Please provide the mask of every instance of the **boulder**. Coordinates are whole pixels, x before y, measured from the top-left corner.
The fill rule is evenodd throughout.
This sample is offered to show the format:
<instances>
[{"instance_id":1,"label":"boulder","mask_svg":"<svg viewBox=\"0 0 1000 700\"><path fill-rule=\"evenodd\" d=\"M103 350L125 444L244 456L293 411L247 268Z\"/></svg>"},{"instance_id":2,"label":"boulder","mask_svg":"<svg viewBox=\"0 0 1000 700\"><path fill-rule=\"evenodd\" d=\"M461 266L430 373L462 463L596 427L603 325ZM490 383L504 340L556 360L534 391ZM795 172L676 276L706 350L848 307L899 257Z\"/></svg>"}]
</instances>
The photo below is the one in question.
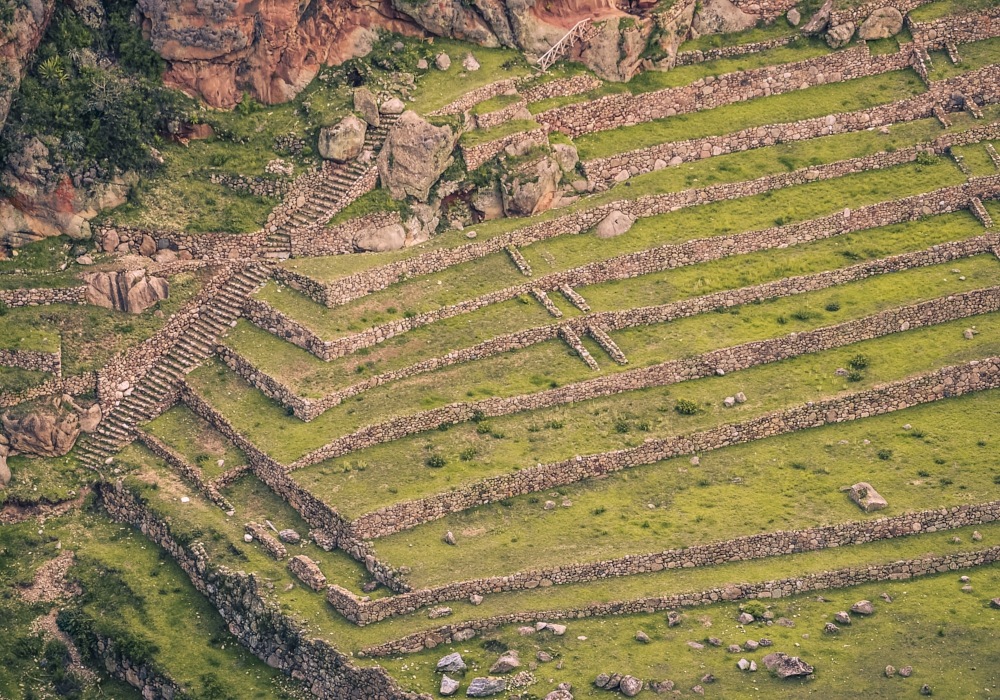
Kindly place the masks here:
<instances>
[{"instance_id":1,"label":"boulder","mask_svg":"<svg viewBox=\"0 0 1000 700\"><path fill-rule=\"evenodd\" d=\"M817 35L823 33L827 27L833 6L833 0L826 0L817 12L815 12L805 26L801 29L801 33L805 35Z\"/></svg>"},{"instance_id":2,"label":"boulder","mask_svg":"<svg viewBox=\"0 0 1000 700\"><path fill-rule=\"evenodd\" d=\"M434 63L437 68L442 71L446 71L450 68L451 64L450 56L446 53L442 52L435 57Z\"/></svg>"},{"instance_id":3,"label":"boulder","mask_svg":"<svg viewBox=\"0 0 1000 700\"><path fill-rule=\"evenodd\" d=\"M606 687L610 679L609 674L601 673L596 677L594 682L595 686L602 689Z\"/></svg>"},{"instance_id":4,"label":"boulder","mask_svg":"<svg viewBox=\"0 0 1000 700\"><path fill-rule=\"evenodd\" d=\"M442 678L440 688L440 694L443 696L450 696L456 693L459 688L460 684L459 682L450 678L446 674Z\"/></svg>"},{"instance_id":5,"label":"boulder","mask_svg":"<svg viewBox=\"0 0 1000 700\"><path fill-rule=\"evenodd\" d=\"M503 692L506 688L506 680L502 678L482 677L473 679L467 690L467 697L488 697Z\"/></svg>"},{"instance_id":6,"label":"boulder","mask_svg":"<svg viewBox=\"0 0 1000 700\"><path fill-rule=\"evenodd\" d=\"M444 606L439 607L431 608L428 613L428 619L437 619L442 617L446 617L451 615L453 611L452 608Z\"/></svg>"},{"instance_id":7,"label":"boulder","mask_svg":"<svg viewBox=\"0 0 1000 700\"><path fill-rule=\"evenodd\" d=\"M797 9L793 7L787 11L786 18L790 25L794 27L797 27L801 20L801 14Z\"/></svg>"},{"instance_id":8,"label":"boulder","mask_svg":"<svg viewBox=\"0 0 1000 700\"><path fill-rule=\"evenodd\" d=\"M860 482L851 486L848 497L866 512L870 512L881 509L886 508L888 504L886 500L866 482Z\"/></svg>"},{"instance_id":9,"label":"boulder","mask_svg":"<svg viewBox=\"0 0 1000 700\"><path fill-rule=\"evenodd\" d=\"M397 97L394 97L383 103L380 108L380 112L383 114L390 114L388 115L400 114L404 112L406 108L405 103Z\"/></svg>"},{"instance_id":10,"label":"boulder","mask_svg":"<svg viewBox=\"0 0 1000 700\"><path fill-rule=\"evenodd\" d=\"M899 33L903 27L903 17L900 11L893 7L884 7L874 11L861 25L858 31L858 38L865 40L876 40L890 37Z\"/></svg>"},{"instance_id":11,"label":"boulder","mask_svg":"<svg viewBox=\"0 0 1000 700\"><path fill-rule=\"evenodd\" d=\"M650 689L654 692L658 694L668 693L673 691L675 684L671 679L662 681L650 683Z\"/></svg>"},{"instance_id":12,"label":"boulder","mask_svg":"<svg viewBox=\"0 0 1000 700\"><path fill-rule=\"evenodd\" d=\"M813 673L814 668L797 657L791 657L781 652L775 652L765 656L763 662L768 669L773 671L781 678L805 676Z\"/></svg>"},{"instance_id":13,"label":"boulder","mask_svg":"<svg viewBox=\"0 0 1000 700\"><path fill-rule=\"evenodd\" d=\"M428 61L422 58L417 61L417 70L427 70L429 67Z\"/></svg>"},{"instance_id":14,"label":"boulder","mask_svg":"<svg viewBox=\"0 0 1000 700\"><path fill-rule=\"evenodd\" d=\"M870 601L866 600L861 600L851 606L850 611L862 615L872 615L875 611L874 607Z\"/></svg>"},{"instance_id":15,"label":"boulder","mask_svg":"<svg viewBox=\"0 0 1000 700\"><path fill-rule=\"evenodd\" d=\"M543 700L574 700L574 697L570 691L563 689L558 689L551 692L544 697Z\"/></svg>"},{"instance_id":16,"label":"boulder","mask_svg":"<svg viewBox=\"0 0 1000 700\"><path fill-rule=\"evenodd\" d=\"M463 69L470 72L479 70L481 66L477 59L476 59L472 53L467 53L465 57L462 62Z\"/></svg>"},{"instance_id":17,"label":"boulder","mask_svg":"<svg viewBox=\"0 0 1000 700\"><path fill-rule=\"evenodd\" d=\"M317 564L307 556L299 555L289 559L288 567L298 578L315 591L322 591L326 586L326 577L322 573Z\"/></svg>"},{"instance_id":18,"label":"boulder","mask_svg":"<svg viewBox=\"0 0 1000 700\"><path fill-rule=\"evenodd\" d=\"M478 190L471 202L472 207L477 211L481 213L484 221L492 220L504 217L503 200L499 192L492 189L486 190Z\"/></svg>"},{"instance_id":19,"label":"boulder","mask_svg":"<svg viewBox=\"0 0 1000 700\"><path fill-rule=\"evenodd\" d=\"M436 669L438 672L451 673L458 673L466 670L467 666L460 653L456 652L442 657L437 663Z\"/></svg>"},{"instance_id":20,"label":"boulder","mask_svg":"<svg viewBox=\"0 0 1000 700\"><path fill-rule=\"evenodd\" d=\"M737 618L737 622L742 625L751 624L754 620L754 616L747 612L741 612Z\"/></svg>"},{"instance_id":21,"label":"boulder","mask_svg":"<svg viewBox=\"0 0 1000 700\"><path fill-rule=\"evenodd\" d=\"M644 631L640 630L636 633L635 640L644 643L648 643L651 641L649 637Z\"/></svg>"},{"instance_id":22,"label":"boulder","mask_svg":"<svg viewBox=\"0 0 1000 700\"><path fill-rule=\"evenodd\" d=\"M705 0L695 16L692 27L699 35L736 32L745 30L755 26L759 18L758 16L744 12L729 0Z\"/></svg>"},{"instance_id":23,"label":"boulder","mask_svg":"<svg viewBox=\"0 0 1000 700\"><path fill-rule=\"evenodd\" d=\"M829 46L834 49L840 48L846 45L851 39L855 30L855 25L852 21L843 24L835 26L829 29L826 34L826 41Z\"/></svg>"},{"instance_id":24,"label":"boulder","mask_svg":"<svg viewBox=\"0 0 1000 700\"><path fill-rule=\"evenodd\" d=\"M550 208L555 200L562 172L559 166L547 158L542 158L526 173L517 175L512 182L505 185L503 192L503 201L505 213L510 217L524 217L546 211Z\"/></svg>"},{"instance_id":25,"label":"boulder","mask_svg":"<svg viewBox=\"0 0 1000 700\"><path fill-rule=\"evenodd\" d=\"M27 405L20 405L16 414L4 413L1 419L7 442L7 455L10 451L31 455L47 457L62 456L69 452L81 432L79 414L57 396L56 398Z\"/></svg>"},{"instance_id":26,"label":"boulder","mask_svg":"<svg viewBox=\"0 0 1000 700\"><path fill-rule=\"evenodd\" d=\"M490 668L490 673L507 673L520 666L520 661L518 651L512 649L504 653Z\"/></svg>"},{"instance_id":27,"label":"boulder","mask_svg":"<svg viewBox=\"0 0 1000 700\"><path fill-rule=\"evenodd\" d=\"M375 128L379 127L381 122L378 105L375 96L368 88L363 87L359 87L354 90L353 97L355 111L360 113L367 124Z\"/></svg>"},{"instance_id":28,"label":"boulder","mask_svg":"<svg viewBox=\"0 0 1000 700\"><path fill-rule=\"evenodd\" d=\"M606 216L597 226L595 232L598 238L605 239L612 238L624 234L632 227L634 220L628 215L620 211L613 211Z\"/></svg>"},{"instance_id":29,"label":"boulder","mask_svg":"<svg viewBox=\"0 0 1000 700\"><path fill-rule=\"evenodd\" d=\"M621 680L619 684L619 690L627 697L634 697L643 689L643 683L640 679L626 675Z\"/></svg>"},{"instance_id":30,"label":"boulder","mask_svg":"<svg viewBox=\"0 0 1000 700\"><path fill-rule=\"evenodd\" d=\"M844 625L851 625L851 619L849 615L846 611L840 611L834 614L834 620L838 623Z\"/></svg>"},{"instance_id":31,"label":"boulder","mask_svg":"<svg viewBox=\"0 0 1000 700\"><path fill-rule=\"evenodd\" d=\"M278 538L282 541L291 544L298 544L301 540L301 536L293 529L283 529L278 534Z\"/></svg>"},{"instance_id":32,"label":"boulder","mask_svg":"<svg viewBox=\"0 0 1000 700\"><path fill-rule=\"evenodd\" d=\"M380 228L370 229L364 229L356 234L353 240L354 252L384 252L402 249L406 242L406 229L400 224L391 224Z\"/></svg>"},{"instance_id":33,"label":"boulder","mask_svg":"<svg viewBox=\"0 0 1000 700\"><path fill-rule=\"evenodd\" d=\"M579 160L577 149L573 145L558 143L552 146L553 155L556 161L564 172L573 172Z\"/></svg>"},{"instance_id":34,"label":"boulder","mask_svg":"<svg viewBox=\"0 0 1000 700\"><path fill-rule=\"evenodd\" d=\"M11 472L7 463L7 458L10 452L10 446L8 438L4 434L0 433L0 490L3 490L9 483L12 477Z\"/></svg>"},{"instance_id":35,"label":"boulder","mask_svg":"<svg viewBox=\"0 0 1000 700\"><path fill-rule=\"evenodd\" d=\"M679 625L682 621L682 616L678 611L670 610L667 615L668 627L673 627Z\"/></svg>"},{"instance_id":36,"label":"boulder","mask_svg":"<svg viewBox=\"0 0 1000 700\"><path fill-rule=\"evenodd\" d=\"M427 202L431 188L440 176L453 162L452 152L458 137L448 125L438 127L431 124L412 111L405 111L389 132L377 160L380 179L384 187L388 188L394 199L401 200L410 195L422 202Z\"/></svg>"},{"instance_id":37,"label":"boulder","mask_svg":"<svg viewBox=\"0 0 1000 700\"><path fill-rule=\"evenodd\" d=\"M349 114L336 125L322 128L319 133L318 146L319 152L322 158L342 163L352 160L358 156L363 149L367 124L353 114Z\"/></svg>"},{"instance_id":38,"label":"boulder","mask_svg":"<svg viewBox=\"0 0 1000 700\"><path fill-rule=\"evenodd\" d=\"M102 307L137 314L149 308L158 301L169 298L169 283L166 279L153 276L147 277L144 269L128 271L88 273L81 278L88 284L84 295L88 303Z\"/></svg>"},{"instance_id":39,"label":"boulder","mask_svg":"<svg viewBox=\"0 0 1000 700\"><path fill-rule=\"evenodd\" d=\"M836 633L840 631L838 627L832 623L828 622L825 624L824 631L827 633Z\"/></svg>"}]
</instances>

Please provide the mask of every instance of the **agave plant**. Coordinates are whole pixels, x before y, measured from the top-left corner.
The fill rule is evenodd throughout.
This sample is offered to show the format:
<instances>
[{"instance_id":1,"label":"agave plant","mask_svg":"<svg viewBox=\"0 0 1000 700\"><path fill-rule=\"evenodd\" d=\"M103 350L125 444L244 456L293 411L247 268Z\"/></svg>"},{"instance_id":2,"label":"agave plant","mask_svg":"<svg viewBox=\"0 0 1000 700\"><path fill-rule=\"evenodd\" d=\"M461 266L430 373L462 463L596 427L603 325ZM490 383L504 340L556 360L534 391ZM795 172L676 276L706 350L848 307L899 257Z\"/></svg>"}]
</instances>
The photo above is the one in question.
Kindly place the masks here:
<instances>
[{"instance_id":1,"label":"agave plant","mask_svg":"<svg viewBox=\"0 0 1000 700\"><path fill-rule=\"evenodd\" d=\"M67 78L66 69L60 56L51 56L42 62L38 68L38 74L44 81L48 82L61 84L65 82Z\"/></svg>"}]
</instances>

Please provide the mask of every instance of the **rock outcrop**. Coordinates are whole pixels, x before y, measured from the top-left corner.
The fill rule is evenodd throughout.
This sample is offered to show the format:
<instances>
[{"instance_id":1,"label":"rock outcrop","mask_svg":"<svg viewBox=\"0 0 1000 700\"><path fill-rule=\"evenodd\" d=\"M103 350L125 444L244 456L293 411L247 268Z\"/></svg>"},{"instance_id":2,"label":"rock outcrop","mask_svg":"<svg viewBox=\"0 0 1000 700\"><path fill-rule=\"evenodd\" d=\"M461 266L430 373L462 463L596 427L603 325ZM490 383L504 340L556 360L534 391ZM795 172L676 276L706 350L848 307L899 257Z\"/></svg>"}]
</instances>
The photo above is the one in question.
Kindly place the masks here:
<instances>
[{"instance_id":1,"label":"rock outcrop","mask_svg":"<svg viewBox=\"0 0 1000 700\"><path fill-rule=\"evenodd\" d=\"M406 242L406 230L401 224L393 224L379 228L362 230L354 239L353 244L356 252L386 252L403 248Z\"/></svg>"},{"instance_id":2,"label":"rock outcrop","mask_svg":"<svg viewBox=\"0 0 1000 700\"><path fill-rule=\"evenodd\" d=\"M614 16L598 25L596 31L580 51L579 58L600 77L609 81L626 82L641 70L641 54L645 48L646 41L652 30L652 22L633 21L626 23Z\"/></svg>"},{"instance_id":3,"label":"rock outcrop","mask_svg":"<svg viewBox=\"0 0 1000 700\"><path fill-rule=\"evenodd\" d=\"M885 7L876 10L863 22L858 30L858 38L865 40L876 40L890 37L899 33L903 27L903 17L899 10L893 7Z\"/></svg>"},{"instance_id":4,"label":"rock outcrop","mask_svg":"<svg viewBox=\"0 0 1000 700\"><path fill-rule=\"evenodd\" d=\"M758 16L744 12L737 6L728 0L706 0L694 17L692 27L699 35L742 31L753 27L759 18Z\"/></svg>"},{"instance_id":5,"label":"rock outcrop","mask_svg":"<svg viewBox=\"0 0 1000 700\"><path fill-rule=\"evenodd\" d=\"M394 199L400 200L410 195L426 203L432 186L453 161L452 153L459 135L448 125L438 127L431 124L412 111L405 111L389 132L377 160L381 184L388 189Z\"/></svg>"},{"instance_id":6,"label":"rock outcrop","mask_svg":"<svg viewBox=\"0 0 1000 700\"><path fill-rule=\"evenodd\" d=\"M102 307L137 314L149 308L158 301L169 297L169 284L166 279L152 276L147 277L144 269L129 271L101 272L84 275L83 279L88 285L85 293L88 303Z\"/></svg>"},{"instance_id":7,"label":"rock outcrop","mask_svg":"<svg viewBox=\"0 0 1000 700\"><path fill-rule=\"evenodd\" d=\"M558 164L546 158L542 158L527 174L517 176L503 191L503 207L508 217L525 217L548 210L555 199L562 173Z\"/></svg>"},{"instance_id":8,"label":"rock outcrop","mask_svg":"<svg viewBox=\"0 0 1000 700\"><path fill-rule=\"evenodd\" d=\"M318 148L321 157L341 163L354 159L360 154L363 148L368 123L351 114L332 127L325 127L319 131Z\"/></svg>"},{"instance_id":9,"label":"rock outcrop","mask_svg":"<svg viewBox=\"0 0 1000 700\"><path fill-rule=\"evenodd\" d=\"M4 489L9 483L12 477L11 472L7 463L7 458L10 452L10 446L8 438L0 432L0 490Z\"/></svg>"},{"instance_id":10,"label":"rock outcrop","mask_svg":"<svg viewBox=\"0 0 1000 700\"><path fill-rule=\"evenodd\" d=\"M0 418L9 445L8 451L46 457L63 456L71 450L80 432L80 422L78 414L58 397L55 400L32 406L29 410L19 411L19 416L6 413Z\"/></svg>"},{"instance_id":11,"label":"rock outcrop","mask_svg":"<svg viewBox=\"0 0 1000 700\"><path fill-rule=\"evenodd\" d=\"M0 63L4 68L4 80L0 81L0 127L6 119L14 95L18 89L24 68L38 45L53 15L55 7L55 0L40 0L35 2L13 3L9 6L14 7L13 20L4 32L0 32Z\"/></svg>"}]
</instances>

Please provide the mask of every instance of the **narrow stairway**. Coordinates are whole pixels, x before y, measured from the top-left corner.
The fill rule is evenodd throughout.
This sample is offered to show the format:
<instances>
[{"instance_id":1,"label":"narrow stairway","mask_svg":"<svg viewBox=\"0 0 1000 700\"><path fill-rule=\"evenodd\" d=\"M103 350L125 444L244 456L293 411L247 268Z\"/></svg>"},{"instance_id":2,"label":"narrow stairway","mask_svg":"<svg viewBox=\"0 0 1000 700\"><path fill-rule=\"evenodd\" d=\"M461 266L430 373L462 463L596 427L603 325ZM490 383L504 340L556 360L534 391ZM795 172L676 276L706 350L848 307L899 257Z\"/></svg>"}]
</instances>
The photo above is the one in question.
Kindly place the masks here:
<instances>
[{"instance_id":1,"label":"narrow stairway","mask_svg":"<svg viewBox=\"0 0 1000 700\"><path fill-rule=\"evenodd\" d=\"M235 272L223 286L202 306L198 317L131 390L100 423L95 432L80 439L77 445L77 455L84 466L99 471L113 460L113 455L135 439L135 425L152 420L162 411L164 399L178 388L186 374L215 352L216 340L232 326L241 314L246 299L270 274L265 265L251 265Z\"/></svg>"}]
</instances>

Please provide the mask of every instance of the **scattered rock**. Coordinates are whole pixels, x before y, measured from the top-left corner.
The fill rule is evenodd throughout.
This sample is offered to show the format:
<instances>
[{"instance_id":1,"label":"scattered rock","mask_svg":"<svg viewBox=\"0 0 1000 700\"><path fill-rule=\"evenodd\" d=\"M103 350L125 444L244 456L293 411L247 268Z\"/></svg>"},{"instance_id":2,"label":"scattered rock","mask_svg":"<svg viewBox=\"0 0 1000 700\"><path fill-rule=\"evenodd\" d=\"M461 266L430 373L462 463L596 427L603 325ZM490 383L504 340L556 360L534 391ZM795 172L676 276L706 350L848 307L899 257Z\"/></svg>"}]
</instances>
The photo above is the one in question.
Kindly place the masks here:
<instances>
[{"instance_id":1,"label":"scattered rock","mask_svg":"<svg viewBox=\"0 0 1000 700\"><path fill-rule=\"evenodd\" d=\"M704 696L705 692L702 686L698 685L694 686L693 686L691 690L696 694Z\"/></svg>"},{"instance_id":2,"label":"scattered rock","mask_svg":"<svg viewBox=\"0 0 1000 700\"><path fill-rule=\"evenodd\" d=\"M672 680L666 680L662 681L650 683L650 689L654 692L659 694L673 691L675 685Z\"/></svg>"},{"instance_id":3,"label":"scattered rock","mask_svg":"<svg viewBox=\"0 0 1000 700\"><path fill-rule=\"evenodd\" d=\"M445 675L442 678L439 692L443 696L450 696L457 692L460 685L459 681L454 680Z\"/></svg>"},{"instance_id":4,"label":"scattered rock","mask_svg":"<svg viewBox=\"0 0 1000 700\"><path fill-rule=\"evenodd\" d=\"M426 59L420 58L417 63L417 70L426 70L430 67Z\"/></svg>"},{"instance_id":5,"label":"scattered rock","mask_svg":"<svg viewBox=\"0 0 1000 700\"><path fill-rule=\"evenodd\" d=\"M875 611L874 607L870 601L865 600L861 600L851 606L850 611L862 615L872 615Z\"/></svg>"},{"instance_id":6,"label":"scattered rock","mask_svg":"<svg viewBox=\"0 0 1000 700\"><path fill-rule=\"evenodd\" d=\"M451 615L453 611L450 607L443 606L432 608L428 613L428 619L436 619L447 616Z\"/></svg>"},{"instance_id":7,"label":"scattered rock","mask_svg":"<svg viewBox=\"0 0 1000 700\"><path fill-rule=\"evenodd\" d=\"M711 674L707 674L701 678L701 682L704 683L711 683L715 681L715 676Z\"/></svg>"},{"instance_id":8,"label":"scattered rock","mask_svg":"<svg viewBox=\"0 0 1000 700\"><path fill-rule=\"evenodd\" d=\"M716 647L720 647L722 644L722 640L716 637L709 637L707 641L708 641L708 643Z\"/></svg>"},{"instance_id":9,"label":"scattered rock","mask_svg":"<svg viewBox=\"0 0 1000 700\"><path fill-rule=\"evenodd\" d=\"M734 406L736 402L735 397L729 396L730 397L725 397L724 402L724 407L730 408Z\"/></svg>"},{"instance_id":10,"label":"scattered rock","mask_svg":"<svg viewBox=\"0 0 1000 700\"><path fill-rule=\"evenodd\" d=\"M477 59L476 59L472 53L467 53L465 57L462 62L463 69L470 72L479 70L481 66Z\"/></svg>"},{"instance_id":11,"label":"scattered rock","mask_svg":"<svg viewBox=\"0 0 1000 700\"><path fill-rule=\"evenodd\" d=\"M753 623L754 619L753 615L747 612L741 612L737 618L737 622L742 625L745 625Z\"/></svg>"},{"instance_id":12,"label":"scattered rock","mask_svg":"<svg viewBox=\"0 0 1000 700\"><path fill-rule=\"evenodd\" d=\"M763 662L768 669L775 671L778 676L782 678L805 676L813 673L814 667L804 662L798 657L791 657L781 652L774 652L764 657Z\"/></svg>"},{"instance_id":13,"label":"scattered rock","mask_svg":"<svg viewBox=\"0 0 1000 700\"><path fill-rule=\"evenodd\" d=\"M443 537L443 541L447 544L454 546L456 543L455 537L451 531L447 531Z\"/></svg>"},{"instance_id":14,"label":"scattered rock","mask_svg":"<svg viewBox=\"0 0 1000 700\"><path fill-rule=\"evenodd\" d=\"M442 52L436 56L434 62L436 67L440 70L445 71L449 69L451 65L451 61L450 56L446 53Z\"/></svg>"},{"instance_id":15,"label":"scattered rock","mask_svg":"<svg viewBox=\"0 0 1000 700\"><path fill-rule=\"evenodd\" d=\"M887 507L887 502L871 485L866 482L860 482L853 485L848 493L850 498L866 512L870 512Z\"/></svg>"},{"instance_id":16,"label":"scattered rock","mask_svg":"<svg viewBox=\"0 0 1000 700\"><path fill-rule=\"evenodd\" d=\"M981 541L983 538L982 534L978 531L974 531L972 535L973 542L974 541Z\"/></svg>"},{"instance_id":17,"label":"scattered rock","mask_svg":"<svg viewBox=\"0 0 1000 700\"><path fill-rule=\"evenodd\" d=\"M738 644L730 644L727 648L730 653L739 653L743 650L742 649Z\"/></svg>"},{"instance_id":18,"label":"scattered rock","mask_svg":"<svg viewBox=\"0 0 1000 700\"><path fill-rule=\"evenodd\" d=\"M613 211L604 218L596 227L596 234L598 238L605 239L612 238L626 233L633 225L634 221L630 216L620 211Z\"/></svg>"},{"instance_id":19,"label":"scattered rock","mask_svg":"<svg viewBox=\"0 0 1000 700\"><path fill-rule=\"evenodd\" d=\"M759 641L760 646L763 647L768 647L773 646L773 642L771 639L767 638L761 638Z\"/></svg>"},{"instance_id":20,"label":"scattered rock","mask_svg":"<svg viewBox=\"0 0 1000 700\"><path fill-rule=\"evenodd\" d=\"M298 544L301 540L301 536L293 529L283 529L278 533L278 537L281 541L292 544Z\"/></svg>"},{"instance_id":21,"label":"scattered rock","mask_svg":"<svg viewBox=\"0 0 1000 700\"><path fill-rule=\"evenodd\" d=\"M352 114L351 113L334 126L322 128L319 133L318 144L318 149L322 158L342 163L352 160L360 154L364 145L367 123Z\"/></svg>"},{"instance_id":22,"label":"scattered rock","mask_svg":"<svg viewBox=\"0 0 1000 700\"><path fill-rule=\"evenodd\" d=\"M470 640L476 636L476 630L472 628L464 628L457 631L452 634L452 638L453 642L458 643Z\"/></svg>"},{"instance_id":23,"label":"scattered rock","mask_svg":"<svg viewBox=\"0 0 1000 700\"><path fill-rule=\"evenodd\" d=\"M735 396L735 398L736 402L740 404L744 403L748 400L743 392L738 392Z\"/></svg>"},{"instance_id":24,"label":"scattered rock","mask_svg":"<svg viewBox=\"0 0 1000 700\"><path fill-rule=\"evenodd\" d=\"M458 673L466 670L467 666L460 653L456 652L442 657L437 663L436 668L438 672L451 673Z\"/></svg>"},{"instance_id":25,"label":"scattered rock","mask_svg":"<svg viewBox=\"0 0 1000 700\"><path fill-rule=\"evenodd\" d=\"M932 695L933 693L930 686L925 683L920 687L920 695Z\"/></svg>"},{"instance_id":26,"label":"scattered rock","mask_svg":"<svg viewBox=\"0 0 1000 700\"><path fill-rule=\"evenodd\" d=\"M543 700L574 700L574 697L568 689L559 688L546 695Z\"/></svg>"},{"instance_id":27,"label":"scattered rock","mask_svg":"<svg viewBox=\"0 0 1000 700\"><path fill-rule=\"evenodd\" d=\"M506 673L520 666L519 654L517 650L511 649L504 653L490 668L490 673Z\"/></svg>"},{"instance_id":28,"label":"scattered rock","mask_svg":"<svg viewBox=\"0 0 1000 700\"><path fill-rule=\"evenodd\" d=\"M903 27L903 17L900 11L893 7L884 7L874 11L861 25L858 31L858 38L868 41L888 38L899 33Z\"/></svg>"},{"instance_id":29,"label":"scattered rock","mask_svg":"<svg viewBox=\"0 0 1000 700\"><path fill-rule=\"evenodd\" d=\"M699 650L704 649L704 645L701 644L697 642L692 641L688 641L686 644L691 648L697 650Z\"/></svg>"},{"instance_id":30,"label":"scattered rock","mask_svg":"<svg viewBox=\"0 0 1000 700\"><path fill-rule=\"evenodd\" d=\"M483 602L483 597L474 593L469 599L471 604L478 606Z\"/></svg>"},{"instance_id":31,"label":"scattered rock","mask_svg":"<svg viewBox=\"0 0 1000 700\"><path fill-rule=\"evenodd\" d=\"M902 677L909 677L912 673L913 669L912 666L904 666L898 670L898 674Z\"/></svg>"},{"instance_id":32,"label":"scattered rock","mask_svg":"<svg viewBox=\"0 0 1000 700\"><path fill-rule=\"evenodd\" d=\"M317 592L326 588L326 577L322 573L317 564L307 556L302 555L298 555L289 560L288 568L304 583Z\"/></svg>"},{"instance_id":33,"label":"scattered rock","mask_svg":"<svg viewBox=\"0 0 1000 700\"><path fill-rule=\"evenodd\" d=\"M750 663L745 658L741 658L737 663L738 668L745 671L749 669Z\"/></svg>"},{"instance_id":34,"label":"scattered rock","mask_svg":"<svg viewBox=\"0 0 1000 700\"><path fill-rule=\"evenodd\" d=\"M797 27L801 20L801 15L799 11L793 7L787 11L786 18L790 25L794 27Z\"/></svg>"},{"instance_id":35,"label":"scattered rock","mask_svg":"<svg viewBox=\"0 0 1000 700\"><path fill-rule=\"evenodd\" d=\"M551 623L546 626L555 636L560 636L564 635L567 629L566 625L552 624Z\"/></svg>"},{"instance_id":36,"label":"scattered rock","mask_svg":"<svg viewBox=\"0 0 1000 700\"><path fill-rule=\"evenodd\" d=\"M536 657L539 662L546 663L552 661L553 657L545 651L537 651Z\"/></svg>"},{"instance_id":37,"label":"scattered rock","mask_svg":"<svg viewBox=\"0 0 1000 700\"><path fill-rule=\"evenodd\" d=\"M354 90L353 98L355 111L359 112L368 125L377 128L380 126L381 121L377 102L373 93L367 87L359 87Z\"/></svg>"},{"instance_id":38,"label":"scattered rock","mask_svg":"<svg viewBox=\"0 0 1000 700\"><path fill-rule=\"evenodd\" d=\"M522 626L517 629L519 635L524 636L532 635L536 631L534 627L526 626Z\"/></svg>"},{"instance_id":39,"label":"scattered rock","mask_svg":"<svg viewBox=\"0 0 1000 700\"><path fill-rule=\"evenodd\" d=\"M850 42L855 30L855 24L852 22L848 22L829 29L826 35L826 42L830 47L835 49L840 48Z\"/></svg>"},{"instance_id":40,"label":"scattered rock","mask_svg":"<svg viewBox=\"0 0 1000 700\"><path fill-rule=\"evenodd\" d=\"M648 635L641 630L637 632L635 637L636 641L643 643L648 643L651 641Z\"/></svg>"},{"instance_id":41,"label":"scattered rock","mask_svg":"<svg viewBox=\"0 0 1000 700\"><path fill-rule=\"evenodd\" d=\"M885 602L890 603L892 602L892 598L886 593L884 592L880 594L880 596Z\"/></svg>"},{"instance_id":42,"label":"scattered rock","mask_svg":"<svg viewBox=\"0 0 1000 700\"><path fill-rule=\"evenodd\" d=\"M643 689L643 682L640 680L634 677L626 675L621 680L619 684L619 688L625 697L634 697Z\"/></svg>"},{"instance_id":43,"label":"scattered rock","mask_svg":"<svg viewBox=\"0 0 1000 700\"><path fill-rule=\"evenodd\" d=\"M885 673L886 677L890 678L894 676L896 672L896 668L891 665L887 665L885 668Z\"/></svg>"},{"instance_id":44,"label":"scattered rock","mask_svg":"<svg viewBox=\"0 0 1000 700\"><path fill-rule=\"evenodd\" d=\"M673 627L678 625L682 622L682 617L680 613L676 611L670 610L667 615L668 627Z\"/></svg>"},{"instance_id":45,"label":"scattered rock","mask_svg":"<svg viewBox=\"0 0 1000 700\"><path fill-rule=\"evenodd\" d=\"M365 583L362 587L362 591L365 593L371 593L375 591L379 585L377 581L372 581Z\"/></svg>"},{"instance_id":46,"label":"scattered rock","mask_svg":"<svg viewBox=\"0 0 1000 700\"><path fill-rule=\"evenodd\" d=\"M467 691L467 697L488 697L503 692L506 688L506 683L505 679L499 678L486 678L481 677L473 679Z\"/></svg>"},{"instance_id":47,"label":"scattered rock","mask_svg":"<svg viewBox=\"0 0 1000 700\"><path fill-rule=\"evenodd\" d=\"M965 329L963 333L964 338L968 340L970 340L974 339L975 333L972 329Z\"/></svg>"},{"instance_id":48,"label":"scattered rock","mask_svg":"<svg viewBox=\"0 0 1000 700\"><path fill-rule=\"evenodd\" d=\"M851 619L846 611L840 611L834 614L834 618L837 623L845 625L851 625Z\"/></svg>"},{"instance_id":49,"label":"scattered rock","mask_svg":"<svg viewBox=\"0 0 1000 700\"><path fill-rule=\"evenodd\" d=\"M395 114L401 114L406 110L406 105L398 97L393 97L393 98L383 103L380 107L380 113L392 115Z\"/></svg>"},{"instance_id":50,"label":"scattered rock","mask_svg":"<svg viewBox=\"0 0 1000 700\"><path fill-rule=\"evenodd\" d=\"M744 645L744 649L747 651L756 651L760 645L758 641L752 640L747 640Z\"/></svg>"},{"instance_id":51,"label":"scattered rock","mask_svg":"<svg viewBox=\"0 0 1000 700\"><path fill-rule=\"evenodd\" d=\"M89 255L85 254L80 256L75 259L78 264L83 265L90 265L94 264L94 259Z\"/></svg>"},{"instance_id":52,"label":"scattered rock","mask_svg":"<svg viewBox=\"0 0 1000 700\"><path fill-rule=\"evenodd\" d=\"M594 684L599 688L606 688L610 678L609 674L601 673L595 678Z\"/></svg>"}]
</instances>

